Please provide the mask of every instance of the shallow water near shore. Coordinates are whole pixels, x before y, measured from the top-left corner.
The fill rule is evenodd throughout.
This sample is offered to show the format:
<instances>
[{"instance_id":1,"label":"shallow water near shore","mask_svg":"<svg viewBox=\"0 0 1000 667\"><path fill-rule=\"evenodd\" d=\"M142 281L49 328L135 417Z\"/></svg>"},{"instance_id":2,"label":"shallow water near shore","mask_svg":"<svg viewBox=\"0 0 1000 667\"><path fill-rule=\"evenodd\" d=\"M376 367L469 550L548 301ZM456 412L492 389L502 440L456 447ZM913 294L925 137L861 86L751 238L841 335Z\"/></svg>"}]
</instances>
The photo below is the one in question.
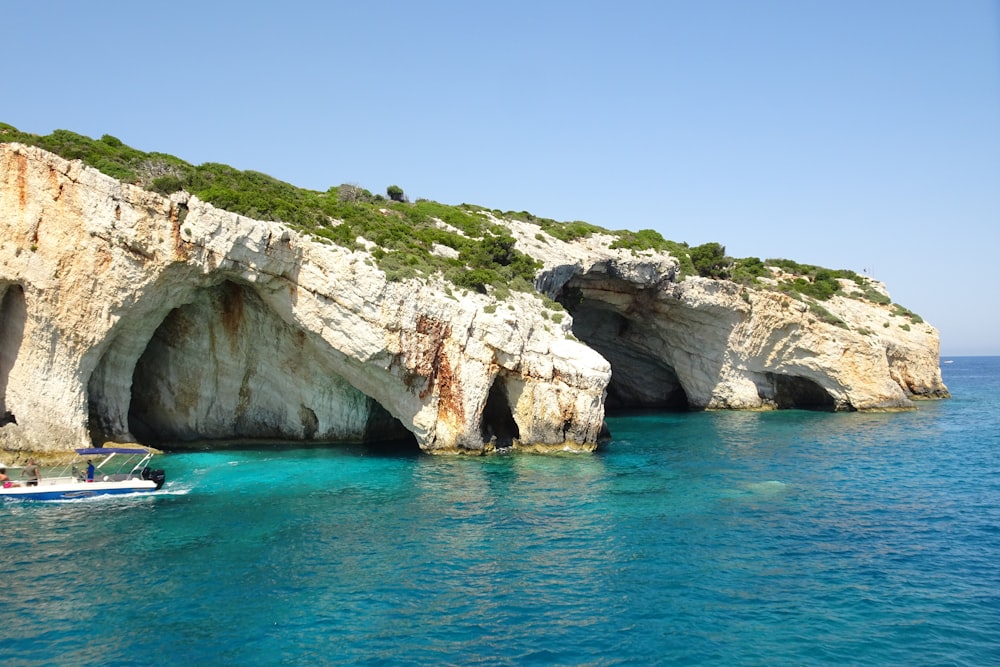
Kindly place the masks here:
<instances>
[{"instance_id":1,"label":"shallow water near shore","mask_svg":"<svg viewBox=\"0 0 1000 667\"><path fill-rule=\"evenodd\" d=\"M268 447L159 456L169 481L157 495L54 503L0 502L3 547L0 553L0 652L5 664L275 664L632 665L637 664L794 665L997 664L1000 653L1000 357L959 357L942 368L953 397L898 414L760 413L629 414L608 419L615 440L592 455L449 458L349 446L284 450Z\"/></svg>"}]
</instances>

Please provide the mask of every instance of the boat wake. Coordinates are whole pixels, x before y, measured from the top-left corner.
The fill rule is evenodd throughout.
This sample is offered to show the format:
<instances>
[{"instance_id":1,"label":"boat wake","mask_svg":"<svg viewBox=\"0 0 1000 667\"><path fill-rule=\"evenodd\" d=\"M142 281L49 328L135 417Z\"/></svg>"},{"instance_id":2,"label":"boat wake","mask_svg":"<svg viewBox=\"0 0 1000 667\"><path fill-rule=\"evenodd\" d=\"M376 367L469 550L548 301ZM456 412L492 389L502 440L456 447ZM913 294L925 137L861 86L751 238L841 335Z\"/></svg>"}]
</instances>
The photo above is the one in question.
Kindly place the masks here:
<instances>
[{"instance_id":1,"label":"boat wake","mask_svg":"<svg viewBox=\"0 0 1000 667\"><path fill-rule=\"evenodd\" d=\"M179 488L171 489L164 488L147 495L158 496L181 496L186 495L193 489L189 488Z\"/></svg>"}]
</instances>

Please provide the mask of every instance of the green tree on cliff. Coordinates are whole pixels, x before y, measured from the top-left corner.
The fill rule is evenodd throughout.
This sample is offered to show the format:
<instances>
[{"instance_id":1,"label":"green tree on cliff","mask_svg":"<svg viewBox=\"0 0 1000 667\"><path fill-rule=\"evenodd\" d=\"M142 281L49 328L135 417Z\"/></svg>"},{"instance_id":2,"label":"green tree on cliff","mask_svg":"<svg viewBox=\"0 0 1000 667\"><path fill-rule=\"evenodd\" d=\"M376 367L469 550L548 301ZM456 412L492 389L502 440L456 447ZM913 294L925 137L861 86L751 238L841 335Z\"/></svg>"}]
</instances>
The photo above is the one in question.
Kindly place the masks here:
<instances>
[{"instance_id":1,"label":"green tree on cliff","mask_svg":"<svg viewBox=\"0 0 1000 667\"><path fill-rule=\"evenodd\" d=\"M396 185L389 185L386 191L387 195L392 201L401 202L406 201L404 190L400 186Z\"/></svg>"},{"instance_id":2,"label":"green tree on cliff","mask_svg":"<svg viewBox=\"0 0 1000 667\"><path fill-rule=\"evenodd\" d=\"M727 278L730 261L725 254L725 247L714 241L690 248L690 257L698 274L703 277L716 278Z\"/></svg>"}]
</instances>

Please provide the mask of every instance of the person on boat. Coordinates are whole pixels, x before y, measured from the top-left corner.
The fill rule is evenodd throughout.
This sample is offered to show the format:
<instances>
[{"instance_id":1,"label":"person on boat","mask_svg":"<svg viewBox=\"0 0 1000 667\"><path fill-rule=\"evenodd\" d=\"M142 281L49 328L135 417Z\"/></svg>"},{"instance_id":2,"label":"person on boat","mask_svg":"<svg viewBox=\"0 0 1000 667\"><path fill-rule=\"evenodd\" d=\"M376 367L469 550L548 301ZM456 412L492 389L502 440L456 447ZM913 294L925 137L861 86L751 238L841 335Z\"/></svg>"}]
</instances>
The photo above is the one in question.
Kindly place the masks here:
<instances>
[{"instance_id":1,"label":"person on boat","mask_svg":"<svg viewBox=\"0 0 1000 667\"><path fill-rule=\"evenodd\" d=\"M86 482L93 482L94 480L95 468L92 461L88 459L87 463L86 474Z\"/></svg>"},{"instance_id":2,"label":"person on boat","mask_svg":"<svg viewBox=\"0 0 1000 667\"><path fill-rule=\"evenodd\" d=\"M5 488L19 487L22 486L18 482L11 480L7 472L5 464L0 463L0 487Z\"/></svg>"},{"instance_id":3,"label":"person on boat","mask_svg":"<svg viewBox=\"0 0 1000 667\"><path fill-rule=\"evenodd\" d=\"M37 486L41 478L40 470L37 462L33 459L29 459L26 465L22 470L22 477L28 477L27 486Z\"/></svg>"}]
</instances>

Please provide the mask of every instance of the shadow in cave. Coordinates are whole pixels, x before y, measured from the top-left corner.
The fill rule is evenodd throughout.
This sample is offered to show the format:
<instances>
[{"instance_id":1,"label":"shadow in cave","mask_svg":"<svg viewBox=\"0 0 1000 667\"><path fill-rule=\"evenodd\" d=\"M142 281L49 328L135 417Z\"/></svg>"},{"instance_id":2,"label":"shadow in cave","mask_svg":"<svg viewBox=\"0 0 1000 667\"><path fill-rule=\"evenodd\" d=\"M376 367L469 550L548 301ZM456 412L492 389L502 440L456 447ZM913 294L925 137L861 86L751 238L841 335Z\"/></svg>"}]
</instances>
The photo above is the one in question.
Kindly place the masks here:
<instances>
[{"instance_id":1,"label":"shadow in cave","mask_svg":"<svg viewBox=\"0 0 1000 667\"><path fill-rule=\"evenodd\" d=\"M765 376L772 392L772 399L777 409L795 409L832 412L836 410L836 404L832 396L817 383L807 378L781 374L767 373Z\"/></svg>"},{"instance_id":2,"label":"shadow in cave","mask_svg":"<svg viewBox=\"0 0 1000 667\"><path fill-rule=\"evenodd\" d=\"M481 435L484 443L493 442L496 449L505 449L513 446L515 440L520 440L519 429L513 417L509 404L508 399L501 380L497 377L490 389L484 409L481 422Z\"/></svg>"},{"instance_id":3,"label":"shadow in cave","mask_svg":"<svg viewBox=\"0 0 1000 667\"><path fill-rule=\"evenodd\" d=\"M7 411L6 394L10 374L16 361L23 338L27 317L27 311L23 288L19 285L11 285L0 297L0 426L9 423L16 423L14 416Z\"/></svg>"},{"instance_id":4,"label":"shadow in cave","mask_svg":"<svg viewBox=\"0 0 1000 667\"><path fill-rule=\"evenodd\" d=\"M612 377L608 387L605 402L606 410L613 413L637 410L653 410L675 412L685 412L691 409L684 389L672 368L654 359L640 355L634 355L629 349L613 348L605 350L595 347L608 360L612 367ZM623 372L640 366L642 371L635 375L622 377Z\"/></svg>"},{"instance_id":5,"label":"shadow in cave","mask_svg":"<svg viewBox=\"0 0 1000 667\"><path fill-rule=\"evenodd\" d=\"M612 373L605 401L606 411L616 413L638 410L653 410L677 412L688 411L690 407L687 395L674 369L649 349L653 334L643 324L597 302L576 298L563 304L573 317L573 332L576 337L601 354L611 365Z\"/></svg>"}]
</instances>

